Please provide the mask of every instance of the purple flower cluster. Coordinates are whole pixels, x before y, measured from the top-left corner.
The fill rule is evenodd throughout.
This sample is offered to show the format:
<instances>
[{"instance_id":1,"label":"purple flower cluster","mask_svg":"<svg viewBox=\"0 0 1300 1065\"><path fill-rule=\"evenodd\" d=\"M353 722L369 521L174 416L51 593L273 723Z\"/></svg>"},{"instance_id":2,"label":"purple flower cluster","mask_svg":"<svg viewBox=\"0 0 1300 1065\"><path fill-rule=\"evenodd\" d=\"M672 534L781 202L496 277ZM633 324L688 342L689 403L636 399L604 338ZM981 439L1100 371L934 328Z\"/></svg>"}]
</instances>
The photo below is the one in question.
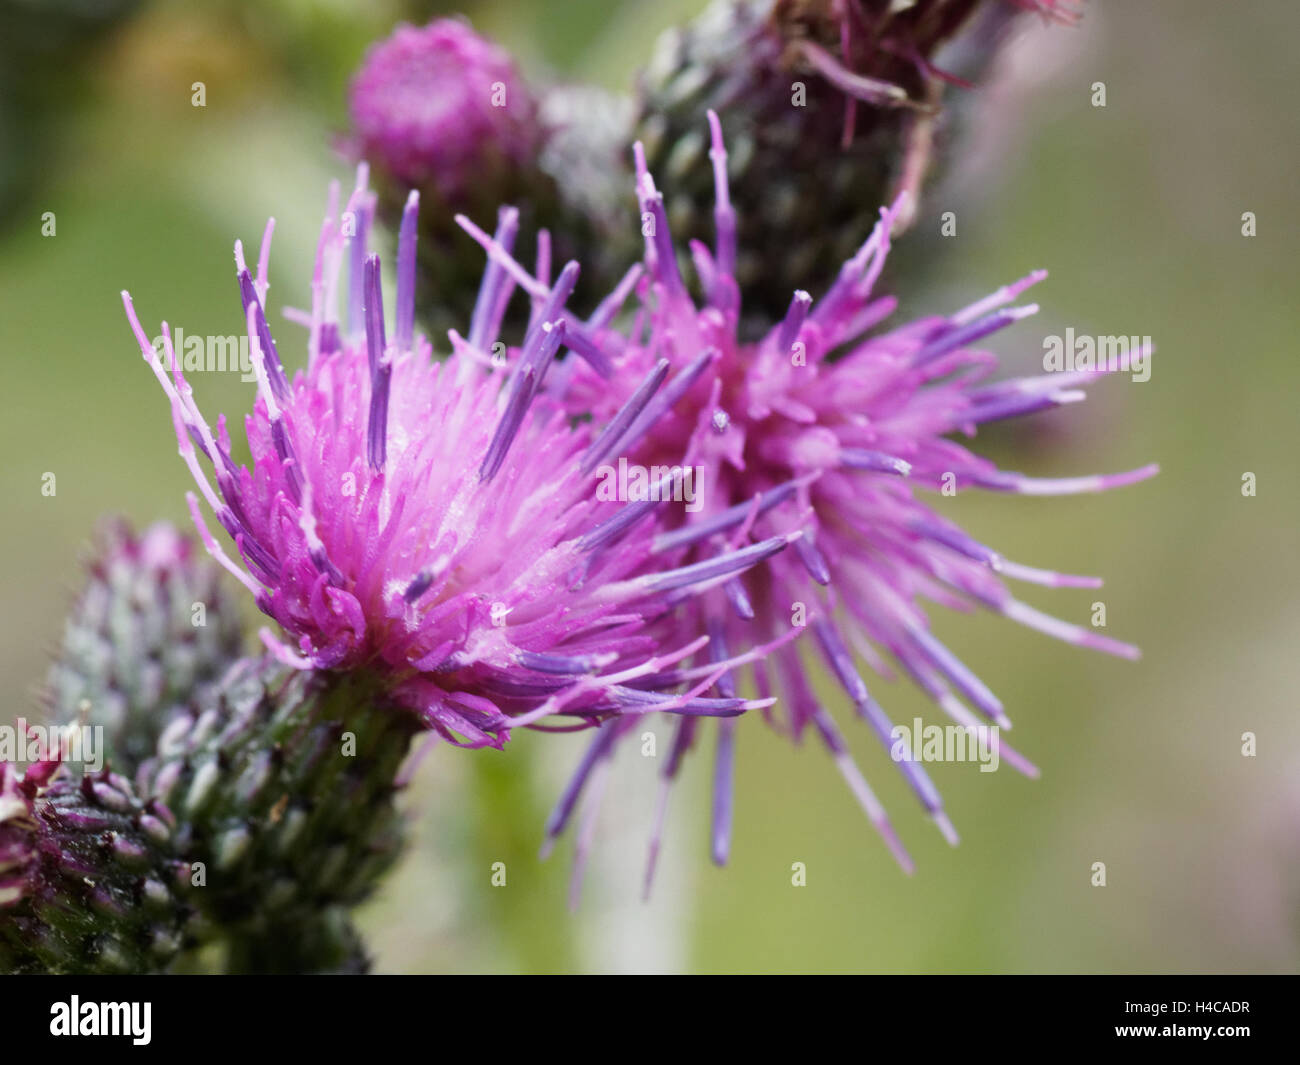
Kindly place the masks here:
<instances>
[{"instance_id":1,"label":"purple flower cluster","mask_svg":"<svg viewBox=\"0 0 1300 1065\"><path fill-rule=\"evenodd\" d=\"M552 727L557 714L596 734L547 826L548 846L565 828L591 779L605 770L618 741L654 710L678 714L651 845L650 882L669 789L706 716L719 718L711 837L714 861L725 863L730 848L736 717L753 708L796 741L815 733L902 867L912 862L811 679L814 659L835 679L947 840L958 839L931 778L868 687L859 660L884 679L909 678L962 730L1011 727L1000 699L932 633L930 609L985 610L1074 645L1136 659L1137 648L1042 612L1015 596L1008 582L1095 589L1101 581L1011 561L946 518L936 499L965 490L1048 496L1101 491L1151 477L1154 465L1119 474L1043 479L1001 469L960 442L983 425L1072 403L1106 369L992 381L998 362L982 342L1037 310L1020 298L1047 275L1038 270L955 312L887 325L898 301L875 291L908 199L900 195L820 298L796 290L784 318L757 340L742 339L737 234L721 126L709 111L717 241L681 253L639 143L633 155L646 256L585 321L566 309L580 270L570 261L552 278L549 234L541 231L531 271L512 256L520 214L502 207L493 235L457 216L488 257L467 331L449 331L450 357L440 361L414 327L416 193L400 220L393 330L384 316L380 260L367 250L376 204L364 168L344 205L335 187L313 268L311 309L286 313L308 330L306 370L289 376L266 320L268 225L254 275L236 244L237 275L259 389L245 426L253 466L236 464L224 418L210 426L177 364L167 326L152 344L123 293L132 328L170 403L180 450L208 507L235 543L240 562L229 559L205 525L197 495L189 501L204 544L289 636L261 633L281 661L304 670L373 670L424 725L459 746L500 746L516 726ZM454 22L402 30L372 54L353 89L355 125L392 174L419 183L429 146L450 174L485 140L526 150L535 118L506 58ZM611 463L651 472L655 490L611 503L596 486ZM441 63L472 69L461 101L413 89ZM499 338L515 291L531 305L521 341L510 347ZM675 507L666 486L686 468L698 473L691 508ZM1020 6L1069 19L1069 4L1019 1ZM741 697L734 671L749 666L758 699ZM1031 777L1038 770L1002 743L999 754ZM508 107L483 103L504 85Z\"/></svg>"},{"instance_id":2,"label":"purple flower cluster","mask_svg":"<svg viewBox=\"0 0 1300 1065\"><path fill-rule=\"evenodd\" d=\"M679 266L662 200L638 150L638 194L646 236L645 273L628 279L641 304L625 325L602 328L595 338L617 370L611 378L576 364L559 398L573 414L607 424L630 405L639 411L610 451L650 469L679 462L704 469L703 508L698 515L673 514L655 543L666 565L689 566L713 554L786 536L794 548L694 599L683 614L688 632L707 632L715 656L771 640L795 626L807 626L812 639L782 647L752 665L757 690L782 696L768 716L797 741L811 725L903 867L911 865L875 793L855 766L833 717L813 692L807 658L820 657L950 842L957 841L938 792L913 752L898 747L890 719L870 692L856 664L859 657L885 678L900 674L918 684L949 719L971 730L983 724L1011 727L1002 704L984 682L933 635L924 603L962 611L982 608L1072 644L1133 659L1138 649L1041 612L1013 595L1007 580L1053 587L1097 588L1101 581L1015 563L962 531L923 496L975 489L1029 495L1060 495L1107 490L1152 476L1155 465L1120 474L1047 479L1006 471L952 439L985 424L1074 402L1105 369L989 382L998 359L978 346L985 338L1037 311L1015 301L1047 274L1039 270L954 313L884 328L897 300L874 294L901 203L882 211L879 225L820 300L796 291L785 319L754 344L737 338L742 306L734 276L736 223L727 190L725 149L716 116L710 114L716 190L716 247L693 244L689 252L705 302L697 306ZM724 863L729 847L735 720L720 725L712 835L714 859ZM582 782L625 729L613 721L601 731L550 828L560 831ZM669 784L697 735L698 721L682 720L663 774ZM1030 776L1038 771L1003 743L1000 756ZM735 694L730 675L719 682L720 693ZM495 254L500 249L469 227Z\"/></svg>"},{"instance_id":3,"label":"purple flower cluster","mask_svg":"<svg viewBox=\"0 0 1300 1065\"><path fill-rule=\"evenodd\" d=\"M394 695L448 741L469 746L500 745L512 729L562 712L588 722L657 710L727 716L759 704L738 698L701 695L729 665L673 672L667 668L698 650L703 638L668 646L676 631L663 620L675 606L784 548L792 536L777 536L679 568L658 565L652 529L635 506L611 515L594 501L586 466L604 438L570 426L567 413L545 396L546 378L563 346L587 358L598 375L611 369L583 326L563 308L578 269L571 263L538 300L522 345L491 357L515 279L499 262L486 269L473 321L448 360L438 361L412 324L417 198L412 195L400 231L394 328L385 326L380 262L365 246L374 204L363 170L341 213L336 187L316 255L310 310L293 315L307 327L307 368L289 377L265 313L270 224L254 275L236 244L237 274L258 383L257 402L244 421L253 467L236 464L224 416L213 428L200 412L163 324L161 351L151 343L123 292L131 326L170 403L180 450L204 501L236 544L242 567L227 556L206 526L197 496L189 494L191 511L205 545L295 641L290 646L266 629L262 640L286 663L302 669L371 669L381 672ZM497 239L508 248L517 216L505 209Z\"/></svg>"}]
</instances>

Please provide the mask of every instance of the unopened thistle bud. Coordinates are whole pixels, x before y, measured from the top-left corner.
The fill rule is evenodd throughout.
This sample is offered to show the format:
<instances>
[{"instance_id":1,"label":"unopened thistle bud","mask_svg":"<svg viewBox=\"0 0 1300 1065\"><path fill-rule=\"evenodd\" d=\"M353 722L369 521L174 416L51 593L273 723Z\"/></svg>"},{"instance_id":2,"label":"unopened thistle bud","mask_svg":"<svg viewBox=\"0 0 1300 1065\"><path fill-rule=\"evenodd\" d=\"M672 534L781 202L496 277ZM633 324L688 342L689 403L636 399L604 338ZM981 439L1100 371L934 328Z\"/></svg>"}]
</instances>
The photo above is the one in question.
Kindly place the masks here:
<instances>
[{"instance_id":1,"label":"unopened thistle bud","mask_svg":"<svg viewBox=\"0 0 1300 1065\"><path fill-rule=\"evenodd\" d=\"M346 155L369 164L381 216L396 228L411 189L418 190L423 205L417 304L438 335L469 320L482 271L477 249L465 239L453 220L458 212L490 227L501 204L518 203L525 212L521 229L531 239L538 225L549 225L554 203L554 184L538 164L543 138L536 99L507 52L457 19L441 19L422 27L401 24L390 37L372 47L352 81L349 104L351 134L344 144Z\"/></svg>"},{"instance_id":2,"label":"unopened thistle bud","mask_svg":"<svg viewBox=\"0 0 1300 1065\"><path fill-rule=\"evenodd\" d=\"M12 764L0 764L0 971L38 973L154 972L165 968L185 946L195 942L201 925L187 898L191 870L178 856L174 816L158 803L142 801L130 781L107 771L78 778L52 762L35 763L21 776Z\"/></svg>"},{"instance_id":3,"label":"unopened thistle bud","mask_svg":"<svg viewBox=\"0 0 1300 1065\"><path fill-rule=\"evenodd\" d=\"M240 604L216 566L190 538L162 522L136 535L124 521L105 524L97 539L96 552L88 566L89 579L69 613L60 650L48 676L46 696L51 716L58 725L80 724L103 728L107 757L118 771L129 773L153 751L158 737L172 719L221 676L242 651Z\"/></svg>"},{"instance_id":4,"label":"unopened thistle bud","mask_svg":"<svg viewBox=\"0 0 1300 1065\"><path fill-rule=\"evenodd\" d=\"M354 905L366 897L400 852L402 820L394 802L398 772L416 728L408 716L395 712L378 693L378 685L363 674L334 675L293 672L268 659L245 659L232 668L212 700L190 716L177 719L159 741L156 755L140 766L137 789L174 812L177 851L189 862L194 884L192 901L222 934L243 941L263 939L290 925L310 925L333 907Z\"/></svg>"},{"instance_id":5,"label":"unopened thistle bud","mask_svg":"<svg viewBox=\"0 0 1300 1065\"><path fill-rule=\"evenodd\" d=\"M976 14L1004 20L1024 9L1063 19L1070 15L1061 4L1018 0L919 0L908 5L876 0L717 0L693 24L666 32L641 80L635 132L658 179L672 229L687 242L713 238L713 186L707 159L706 113L714 109L720 116L730 152L730 183L742 229L735 275L747 297L746 315L760 327L779 321L794 290L819 291L833 282L838 264L851 257L873 228L876 207L907 191L913 206L931 162L945 86L952 82L969 89L993 55L993 47L964 50L959 71L948 69L940 51L966 29ZM912 219L910 206L896 222L901 230Z\"/></svg>"},{"instance_id":6,"label":"unopened thistle bud","mask_svg":"<svg viewBox=\"0 0 1300 1065\"><path fill-rule=\"evenodd\" d=\"M297 958L301 968L358 969L363 957L344 910L365 898L401 848L401 819L394 804L397 774L416 726L409 715L393 712L367 676L294 673L269 658L239 660L203 701L175 716L131 781L110 770L86 774L53 761L36 763L21 778L13 765L0 765L0 972L144 972L164 970L185 948L220 939L230 943L233 966L265 968L287 928L302 931Z\"/></svg>"}]
</instances>

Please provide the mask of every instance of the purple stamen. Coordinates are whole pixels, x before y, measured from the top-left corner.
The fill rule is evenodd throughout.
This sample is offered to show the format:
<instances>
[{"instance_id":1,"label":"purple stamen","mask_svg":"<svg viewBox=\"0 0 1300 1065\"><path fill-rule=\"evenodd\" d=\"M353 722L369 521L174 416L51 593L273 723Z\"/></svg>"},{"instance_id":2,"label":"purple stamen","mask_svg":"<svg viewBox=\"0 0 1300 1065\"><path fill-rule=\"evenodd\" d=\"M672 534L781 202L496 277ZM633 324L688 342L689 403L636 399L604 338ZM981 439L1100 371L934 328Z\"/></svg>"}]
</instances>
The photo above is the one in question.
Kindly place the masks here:
<instances>
[{"instance_id":1,"label":"purple stamen","mask_svg":"<svg viewBox=\"0 0 1300 1065\"><path fill-rule=\"evenodd\" d=\"M716 256L718 269L726 276L734 276L736 256L736 216L730 201L727 172L727 153L718 116L711 108L708 115L711 137L710 157L713 169L715 189Z\"/></svg>"},{"instance_id":2,"label":"purple stamen","mask_svg":"<svg viewBox=\"0 0 1300 1065\"><path fill-rule=\"evenodd\" d=\"M337 322L322 322L320 329L319 351L322 356L327 356L336 352L341 349L341 340Z\"/></svg>"},{"instance_id":3,"label":"purple stamen","mask_svg":"<svg viewBox=\"0 0 1300 1065\"><path fill-rule=\"evenodd\" d=\"M740 524L751 517L761 516L792 496L805 481L796 480L783 483L756 496L757 502L750 500L734 505L703 521L692 523L675 530L660 534L654 539L653 550L657 553L678 548L694 543Z\"/></svg>"},{"instance_id":4,"label":"purple stamen","mask_svg":"<svg viewBox=\"0 0 1300 1065\"><path fill-rule=\"evenodd\" d=\"M585 454L580 467L581 473L588 474L606 458L627 428L645 408L666 378L670 367L668 360L661 358L635 391L601 432Z\"/></svg>"},{"instance_id":5,"label":"purple stamen","mask_svg":"<svg viewBox=\"0 0 1300 1065\"><path fill-rule=\"evenodd\" d=\"M615 703L621 707L632 708L657 709L671 706L672 712L697 716L722 717L735 717L743 713L753 705L750 700L742 698L694 697L685 700L680 697L637 689L622 685L613 685L608 691Z\"/></svg>"},{"instance_id":6,"label":"purple stamen","mask_svg":"<svg viewBox=\"0 0 1300 1065\"><path fill-rule=\"evenodd\" d=\"M849 447L840 449L840 459L844 465L855 469L908 476L912 468L911 464L902 459L873 450Z\"/></svg>"},{"instance_id":7,"label":"purple stamen","mask_svg":"<svg viewBox=\"0 0 1300 1065\"><path fill-rule=\"evenodd\" d=\"M207 446L203 441L199 430L193 425L185 420L184 425L185 429L191 441L205 457L212 461L213 457L209 452Z\"/></svg>"},{"instance_id":8,"label":"purple stamen","mask_svg":"<svg viewBox=\"0 0 1300 1065\"><path fill-rule=\"evenodd\" d=\"M600 377L608 379L614 375L614 365L609 356L587 332L584 326L569 312L565 311L562 315L566 328L565 346L589 364Z\"/></svg>"},{"instance_id":9,"label":"purple stamen","mask_svg":"<svg viewBox=\"0 0 1300 1065\"><path fill-rule=\"evenodd\" d=\"M719 354L717 348L710 348L699 356L673 378L659 395L648 405L623 438L618 441L616 449L625 452L630 451L653 425L686 393Z\"/></svg>"},{"instance_id":10,"label":"purple stamen","mask_svg":"<svg viewBox=\"0 0 1300 1065\"><path fill-rule=\"evenodd\" d=\"M1037 312L1038 308L1036 303L1022 307L998 310L967 324L954 327L944 332L937 338L931 340L920 348L913 357L913 365L919 367L955 350L966 346Z\"/></svg>"},{"instance_id":11,"label":"purple stamen","mask_svg":"<svg viewBox=\"0 0 1300 1065\"><path fill-rule=\"evenodd\" d=\"M282 418L278 417L271 420L270 426L273 445L282 462L287 485L292 499L297 504L301 504L302 494L302 486L301 477L298 471L298 464L291 441L290 441Z\"/></svg>"},{"instance_id":12,"label":"purple stamen","mask_svg":"<svg viewBox=\"0 0 1300 1065\"><path fill-rule=\"evenodd\" d=\"M537 245L534 274L536 278L544 284L550 284L550 275L552 252L550 230L543 228L538 231L536 239Z\"/></svg>"},{"instance_id":13,"label":"purple stamen","mask_svg":"<svg viewBox=\"0 0 1300 1065\"><path fill-rule=\"evenodd\" d=\"M1083 400L1086 395L1080 391L1061 391L1047 394L1033 395L1013 395L978 403L961 411L955 411L952 419L954 426L972 423L988 423L1009 418L1021 416Z\"/></svg>"},{"instance_id":14,"label":"purple stamen","mask_svg":"<svg viewBox=\"0 0 1300 1065\"><path fill-rule=\"evenodd\" d=\"M484 351L497 338L499 322L515 283L500 263L490 257L483 276L472 315L467 341L474 347ZM518 231L519 211L512 207L502 207L498 213L498 222L493 241L508 253L512 247Z\"/></svg>"},{"instance_id":15,"label":"purple stamen","mask_svg":"<svg viewBox=\"0 0 1300 1065\"><path fill-rule=\"evenodd\" d=\"M247 269L239 271L238 280L244 309L246 314L250 307L254 308L255 327L260 345L267 362L268 378L278 402L287 403L290 397L290 391L287 379L262 306L257 297L253 280Z\"/></svg>"},{"instance_id":16,"label":"purple stamen","mask_svg":"<svg viewBox=\"0 0 1300 1065\"><path fill-rule=\"evenodd\" d=\"M216 514L217 519L239 546L242 554L249 563L263 572L267 583L274 583L280 579L280 567L277 561L252 533L248 530L247 525L236 516L232 508L224 506Z\"/></svg>"},{"instance_id":17,"label":"purple stamen","mask_svg":"<svg viewBox=\"0 0 1300 1065\"><path fill-rule=\"evenodd\" d=\"M831 575L825 559L807 534L795 542L796 551L804 567L813 580L824 586L831 584Z\"/></svg>"},{"instance_id":18,"label":"purple stamen","mask_svg":"<svg viewBox=\"0 0 1300 1065\"><path fill-rule=\"evenodd\" d=\"M1000 561L998 555L991 549L975 541L959 529L930 521L916 520L909 525L911 531L924 538L941 544L965 556L980 562L997 568Z\"/></svg>"},{"instance_id":19,"label":"purple stamen","mask_svg":"<svg viewBox=\"0 0 1300 1065\"><path fill-rule=\"evenodd\" d=\"M601 524L582 536L578 542L578 549L586 551L591 551L623 533L661 503L671 500L674 477L680 477L680 471L676 474L670 472L659 478L648 490L648 498L632 502L622 508L616 516Z\"/></svg>"},{"instance_id":20,"label":"purple stamen","mask_svg":"<svg viewBox=\"0 0 1300 1065\"><path fill-rule=\"evenodd\" d=\"M813 621L814 633L825 658L840 682L852 699L859 715L870 724L878 739L888 752L894 748L893 725L881 707L871 697L837 629L826 617L819 617ZM943 808L942 800L928 775L910 750L904 750L902 757L896 759L904 776L925 808L938 818Z\"/></svg>"},{"instance_id":21,"label":"purple stamen","mask_svg":"<svg viewBox=\"0 0 1300 1065\"><path fill-rule=\"evenodd\" d=\"M987 717L1003 728L1009 728L1011 724L1004 711L1002 703L975 674L937 639L924 629L915 626L908 629L908 633L922 655Z\"/></svg>"},{"instance_id":22,"label":"purple stamen","mask_svg":"<svg viewBox=\"0 0 1300 1065\"><path fill-rule=\"evenodd\" d=\"M740 578L736 577L726 581L723 585L723 589L736 615L746 621L754 620L755 612L748 595Z\"/></svg>"},{"instance_id":23,"label":"purple stamen","mask_svg":"<svg viewBox=\"0 0 1300 1065\"><path fill-rule=\"evenodd\" d=\"M364 297L363 308L370 372L372 376L377 372L386 344L385 326L383 312L379 255L373 254L365 258Z\"/></svg>"},{"instance_id":24,"label":"purple stamen","mask_svg":"<svg viewBox=\"0 0 1300 1065\"><path fill-rule=\"evenodd\" d=\"M589 674L598 666L598 660L592 656L570 656L524 651L519 651L516 655L516 659L521 665L539 672L562 675L570 675Z\"/></svg>"},{"instance_id":25,"label":"purple stamen","mask_svg":"<svg viewBox=\"0 0 1300 1065\"><path fill-rule=\"evenodd\" d=\"M842 304L852 296L853 290L871 262L880 256L882 243L888 241L883 222L878 222L869 236L852 258L848 260L841 266L836 279L822 297L812 315L814 321L832 328L842 316Z\"/></svg>"},{"instance_id":26,"label":"purple stamen","mask_svg":"<svg viewBox=\"0 0 1300 1065\"><path fill-rule=\"evenodd\" d=\"M366 335L371 376L371 392L367 433L368 460L372 469L378 471L384 468L386 457L387 417L392 368L392 358L386 344L379 255L369 255L365 261L365 302L364 307Z\"/></svg>"},{"instance_id":27,"label":"purple stamen","mask_svg":"<svg viewBox=\"0 0 1300 1065\"><path fill-rule=\"evenodd\" d=\"M677 589L713 580L741 571L783 550L787 544L800 537L800 532L772 537L727 554L660 573L649 574L635 579L637 584L650 591L659 592Z\"/></svg>"},{"instance_id":28,"label":"purple stamen","mask_svg":"<svg viewBox=\"0 0 1300 1065\"><path fill-rule=\"evenodd\" d=\"M785 317L779 326L776 336L776 347L778 352L787 355L791 352L809 312L812 302L811 294L799 289L794 294Z\"/></svg>"},{"instance_id":29,"label":"purple stamen","mask_svg":"<svg viewBox=\"0 0 1300 1065\"><path fill-rule=\"evenodd\" d=\"M349 334L354 337L365 329L364 306L364 277L372 206L363 190L359 188L352 198L351 208L355 219L355 233L350 239L348 326Z\"/></svg>"},{"instance_id":30,"label":"purple stamen","mask_svg":"<svg viewBox=\"0 0 1300 1065\"><path fill-rule=\"evenodd\" d=\"M638 141L633 148L637 179L636 188L641 211L643 229L648 213L652 232L646 235L647 252L654 275L672 295L679 295L685 290L677 265L675 252L662 196L657 190L647 168L643 146Z\"/></svg>"},{"instance_id":31,"label":"purple stamen","mask_svg":"<svg viewBox=\"0 0 1300 1065\"><path fill-rule=\"evenodd\" d=\"M398 351L411 351L413 335L416 274L416 255L419 191L412 190L403 211L399 234L397 264L397 285L395 339Z\"/></svg>"},{"instance_id":32,"label":"purple stamen","mask_svg":"<svg viewBox=\"0 0 1300 1065\"><path fill-rule=\"evenodd\" d=\"M456 223L487 251L490 265L498 266L508 274L512 284L519 284L534 299L547 296L551 290L531 275L512 258L507 247L487 235L466 216L457 214ZM601 377L609 378L614 371L611 359L587 332L584 326L570 312L564 311L561 316L568 330L566 345L577 355L587 361ZM494 341L510 290L504 289L498 298L494 312L492 327L488 335ZM482 343L474 346L482 349Z\"/></svg>"},{"instance_id":33,"label":"purple stamen","mask_svg":"<svg viewBox=\"0 0 1300 1065\"><path fill-rule=\"evenodd\" d=\"M530 358L530 353L525 352L525 364L516 379L512 392L479 471L480 480L484 482L491 480L499 470L522 424L527 411L536 393L538 372L532 363L536 362L544 367L553 359L565 335L564 321L543 324L536 354Z\"/></svg>"},{"instance_id":34,"label":"purple stamen","mask_svg":"<svg viewBox=\"0 0 1300 1065\"><path fill-rule=\"evenodd\" d=\"M618 313L634 288L643 271L641 263L636 263L628 269L616 287L600 303L587 321L588 327L593 330L603 329Z\"/></svg>"},{"instance_id":35,"label":"purple stamen","mask_svg":"<svg viewBox=\"0 0 1300 1065\"><path fill-rule=\"evenodd\" d=\"M544 300L535 305L534 312L538 324L529 328L522 347L526 350L535 347L541 326L560 318L565 304L575 288L580 271L580 265L575 261L569 261L562 270L554 285Z\"/></svg>"}]
</instances>

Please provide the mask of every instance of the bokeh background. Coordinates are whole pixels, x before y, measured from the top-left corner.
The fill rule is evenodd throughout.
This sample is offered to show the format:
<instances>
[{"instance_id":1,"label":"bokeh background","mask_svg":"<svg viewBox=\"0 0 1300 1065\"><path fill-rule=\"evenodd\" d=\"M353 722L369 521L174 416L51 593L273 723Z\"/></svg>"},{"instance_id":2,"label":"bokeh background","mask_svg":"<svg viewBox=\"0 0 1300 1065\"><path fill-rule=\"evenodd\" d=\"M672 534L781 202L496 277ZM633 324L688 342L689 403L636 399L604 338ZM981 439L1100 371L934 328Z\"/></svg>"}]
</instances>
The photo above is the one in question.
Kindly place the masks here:
<instances>
[{"instance_id":1,"label":"bokeh background","mask_svg":"<svg viewBox=\"0 0 1300 1065\"><path fill-rule=\"evenodd\" d=\"M950 850L926 822L883 754L838 706L860 759L918 862L913 878L896 870L820 748L795 749L756 720L741 725L733 864L719 871L707 862L708 744L694 755L672 804L658 889L649 904L638 899L657 765L629 746L610 782L580 909L567 910L569 840L545 863L536 858L545 814L584 741L520 733L505 753L431 750L406 793L415 843L400 870L361 914L382 971L1294 971L1300 963L1300 753L1296 434L1300 301L1296 300L1297 40L1300 12L1289 0L1141 0L1091 4L1080 29L1028 27L975 109L971 158L929 201L903 298L908 311L954 308L1039 265L1052 270L1037 296L1045 311L995 343L1013 367L1033 364L1049 331L1151 335L1158 349L1151 381L1101 383L1087 402L981 444L1011 468L1068 475L1162 463L1158 479L1104 496L1041 500L969 495L947 503L976 536L1024 562L1107 577L1102 592L1029 589L1028 601L1082 624L1100 598L1111 634L1143 645L1139 664L1093 656L992 618L939 617L938 634L998 691L1016 723L1013 741L1043 769L1038 782L955 764L934 770L964 841ZM330 145L343 126L346 80L368 44L399 21L449 12L443 5L256 0L122 4L2 0L0 10L0 377L4 580L0 588L0 675L13 714L30 713L95 521L107 512L185 523L185 481L165 407L124 323L118 291L129 287L144 319L207 335L241 330L230 245L257 240L268 214L279 219L271 272L274 304L303 304L327 180L348 175ZM466 2L455 7L515 51L530 74L628 87L656 32L698 11L695 0L643 4L605 0ZM244 411L252 386L210 373L198 386L207 410ZM877 694L898 721L928 710L915 691L878 682ZM933 240L939 210L959 210L958 236ZM100 26L68 12L117 8L121 19ZM207 107L190 106L192 82L207 83ZM506 862L507 886L490 886L492 863ZM794 861L806 863L807 887L791 886ZM1243 211L1256 213L1257 236L1241 235ZM1257 756L1242 757L1242 733L1257 735ZM1106 83L1107 107L1090 104L1095 81ZM1242 473L1257 475L1257 496L1242 496ZM43 473L57 474L57 495L41 495ZM56 236L41 236L45 211L56 213ZM1096 861L1106 863L1107 886L1091 886Z\"/></svg>"}]
</instances>

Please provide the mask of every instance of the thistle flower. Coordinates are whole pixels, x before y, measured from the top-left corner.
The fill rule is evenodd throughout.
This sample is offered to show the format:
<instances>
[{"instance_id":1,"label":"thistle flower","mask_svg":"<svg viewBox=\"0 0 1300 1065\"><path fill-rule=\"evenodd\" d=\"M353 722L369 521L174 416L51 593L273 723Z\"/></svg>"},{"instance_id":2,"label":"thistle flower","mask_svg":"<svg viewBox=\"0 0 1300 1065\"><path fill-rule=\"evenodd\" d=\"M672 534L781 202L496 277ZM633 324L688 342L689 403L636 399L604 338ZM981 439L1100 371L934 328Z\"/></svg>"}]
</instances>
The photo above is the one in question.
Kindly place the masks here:
<instances>
[{"instance_id":1,"label":"thistle flower","mask_svg":"<svg viewBox=\"0 0 1300 1065\"><path fill-rule=\"evenodd\" d=\"M703 156L709 145L702 133L708 109L720 113L731 150L731 177L741 230L734 273L746 294L745 314L760 330L781 318L793 289L821 290L833 282L835 265L849 257L871 230L874 206L909 192L897 225L907 225L945 129L941 108L947 83L970 89L986 68L1011 17L1032 9L1068 22L1070 5L1050 0L920 0L905 5L878 0L716 0L692 24L666 31L640 81L634 130L660 183L669 220L682 241L707 239L712 225L712 190ZM964 39L969 30L979 42L959 57L946 55L945 48ZM783 249L779 258L762 253L770 246Z\"/></svg>"},{"instance_id":2,"label":"thistle flower","mask_svg":"<svg viewBox=\"0 0 1300 1065\"><path fill-rule=\"evenodd\" d=\"M403 215L398 253L396 319L391 335L384 320L379 259L365 250L374 203L363 168L341 216L335 187L317 251L310 312L294 313L308 328L308 366L289 380L264 314L271 225L267 227L254 277L236 243L236 265L259 395L245 426L254 466L236 465L223 418L212 432L179 366L164 322L160 359L123 292L127 314L144 356L170 401L179 448L203 498L235 543L241 566L217 544L190 492L190 509L206 548L287 632L291 645L263 628L262 641L283 663L304 670L366 671L425 728L460 746L501 746L512 728L563 713L588 725L612 715L663 711L731 716L760 703L700 695L732 662L685 674L667 669L702 646L704 637L671 648L661 642L662 621L673 607L781 550L797 532L666 571L652 558L654 528L634 506L611 516L593 497L583 458L605 442L569 425L567 414L539 394L562 347L591 363L598 376L613 372L586 326L563 309L579 270L573 262L533 297L533 319L518 349L497 342L501 317L516 281L501 260L487 266L467 336L452 333L453 356L440 364L412 327L418 195L413 194ZM497 242L508 249L519 219L509 208L501 213ZM349 261L345 319L335 308L344 257ZM210 462L215 488L199 457Z\"/></svg>"},{"instance_id":3,"label":"thistle flower","mask_svg":"<svg viewBox=\"0 0 1300 1065\"><path fill-rule=\"evenodd\" d=\"M998 360L976 345L1037 309L1015 301L1046 275L1039 270L964 309L883 329L897 301L873 294L902 204L893 204L817 304L806 291L795 292L784 319L753 344L737 338L742 303L735 275L737 222L728 192L726 151L718 118L710 113L717 241L712 251L697 242L691 250L705 304L697 307L680 272L663 200L637 146L638 194L647 226L645 276L636 282L641 304L630 327L605 329L595 338L617 369L608 381L580 366L561 397L573 412L591 412L598 424L631 401L643 412L608 450L648 467L685 456L706 471L703 511L658 534L655 547L679 567L720 549L802 533L792 550L696 599L688 621L711 634L708 654L722 656L800 624L811 630L812 641L782 647L753 667L759 693L779 691L784 698L769 717L797 740L810 729L820 737L871 820L905 868L911 865L879 801L855 765L832 717L813 693L803 648L815 649L947 838L957 839L935 788L910 746L902 744L858 669L859 656L883 677L910 677L959 727L1010 726L1001 702L931 631L924 601L959 610L982 608L1074 645L1136 659L1137 648L1043 613L1014 597L1007 580L1053 587L1099 587L1100 581L1014 563L971 537L922 497L922 492L976 489L1027 495L1060 495L1099 491L1142 480L1156 472L1155 465L1114 475L1040 479L998 468L951 438L982 425L1074 402L1098 375L1128 366L989 382ZM713 856L721 864L729 849L734 720L720 722L713 815ZM552 836L562 830L580 792L625 729L615 720L601 729L550 824ZM698 721L682 720L663 771L666 789L698 733ZM1000 757L1031 776L1037 770L1003 743ZM735 695L728 676L717 684L720 696ZM628 400L631 382L650 383Z\"/></svg>"}]
</instances>

